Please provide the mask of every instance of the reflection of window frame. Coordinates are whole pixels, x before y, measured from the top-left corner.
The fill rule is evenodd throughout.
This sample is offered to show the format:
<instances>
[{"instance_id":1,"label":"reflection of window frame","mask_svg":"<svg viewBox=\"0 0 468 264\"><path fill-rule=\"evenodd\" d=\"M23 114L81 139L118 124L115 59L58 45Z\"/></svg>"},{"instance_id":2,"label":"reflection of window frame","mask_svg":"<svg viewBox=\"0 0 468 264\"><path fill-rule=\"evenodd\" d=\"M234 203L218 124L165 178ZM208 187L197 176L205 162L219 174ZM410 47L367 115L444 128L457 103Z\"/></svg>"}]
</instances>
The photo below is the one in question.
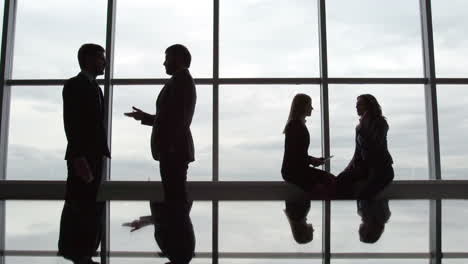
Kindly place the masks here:
<instances>
[{"instance_id":1,"label":"reflection of window frame","mask_svg":"<svg viewBox=\"0 0 468 264\"><path fill-rule=\"evenodd\" d=\"M429 179L439 181L444 184L441 180L436 88L437 84L468 84L468 80L461 78L451 78L437 79L435 74L434 51L431 6L430 0L420 0L421 26L424 73L424 78L328 78L328 69L325 0L318 0L320 78L219 78L219 0L213 0L213 78L196 79L197 84L211 84L213 88L213 123L212 130L213 140L212 181L217 182L219 178L219 84L237 84L241 85L252 84L321 84L322 154L327 157L330 153L329 116L328 84L425 84L425 96L428 148ZM64 80L49 79L45 80L12 80L11 75L13 52L13 45L17 0L4 1L4 20L1 50L0 71L1 84L0 103L1 114L0 133L0 180L9 183L15 182L6 180L6 160L8 141L8 126L10 95L10 88L21 85L34 85L38 86L53 85L63 85ZM106 39L106 50L109 63L103 82L105 93L105 105L108 111L106 121L110 141L112 113L112 91L113 85L131 85L135 84L146 85L163 84L166 79L113 79L113 60L116 0L108 0ZM430 200L430 236L429 247L430 255L415 255L411 253L398 255L403 258L430 258L433 263L441 263L442 256L441 243L442 230L441 225L441 200ZM356 258L355 254L330 253L330 202L323 202L323 229L322 252L318 257L322 257L324 263L329 264L332 256L339 258ZM218 263L219 257L224 257L218 252L219 212L219 205L217 200L212 200L212 256L213 263ZM5 235L5 202L0 200L0 253L5 249L4 239ZM101 246L103 250L101 255L103 263L108 263L109 257L109 215L107 211L107 223L106 234ZM29 181L17 183L20 187L32 184L36 187L43 183ZM453 257L462 256L468 258L468 254L460 255L444 253L444 257ZM109 180L110 165L108 162L105 170L106 180ZM36 256L44 253L35 252L22 252L27 256ZM381 258L396 257L391 253L382 253ZM5 258L3 253L0 257L0 264L4 263ZM330 171L330 164L327 163L323 169Z\"/></svg>"}]
</instances>

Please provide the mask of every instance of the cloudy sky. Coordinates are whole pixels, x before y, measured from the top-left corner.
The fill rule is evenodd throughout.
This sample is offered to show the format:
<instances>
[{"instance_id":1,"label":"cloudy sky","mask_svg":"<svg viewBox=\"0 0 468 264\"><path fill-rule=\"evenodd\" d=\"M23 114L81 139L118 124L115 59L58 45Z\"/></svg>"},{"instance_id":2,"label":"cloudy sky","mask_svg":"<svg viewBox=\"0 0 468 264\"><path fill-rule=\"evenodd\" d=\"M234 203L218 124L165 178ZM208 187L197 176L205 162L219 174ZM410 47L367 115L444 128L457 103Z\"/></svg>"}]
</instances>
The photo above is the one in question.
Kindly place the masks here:
<instances>
[{"instance_id":1,"label":"cloudy sky","mask_svg":"<svg viewBox=\"0 0 468 264\"><path fill-rule=\"evenodd\" d=\"M317 1L245 0L220 0L219 74L221 78L288 77L319 77L319 59ZM423 77L419 0L328 0L327 4L328 62L330 77ZM219 90L219 180L260 181L281 181L280 171L284 140L282 132L293 96L299 92L309 94L313 99L314 112L307 122L311 137L310 154L319 156L321 152L320 103L320 87L316 85L220 85ZM189 1L119 0L117 6L114 71L114 78L166 78L163 66L165 48L174 43L182 43L191 50L193 58L191 71L194 78L211 78L213 73L212 38L213 3L209 0ZM13 79L67 79L80 72L75 54L82 43L93 42L105 46L106 0L18 0L13 70ZM395 161L395 180L428 180L427 144L423 85L332 85L329 89L332 172L338 174L351 158L354 148L354 128L358 121L355 111L356 95L371 92L377 97L390 124L389 147ZM63 130L61 86L14 86L12 90L7 178L26 180L64 180L66 176L64 157L66 142ZM309 217L315 228L315 240L301 247L293 242L280 202L222 202L220 206L220 252L321 252L321 203L314 202ZM381 240L376 245L364 245L358 241L357 231L360 221L353 202L332 202L332 252L428 252L429 203L425 201L391 201L392 217ZM151 85L114 86L112 132L112 180L160 181L158 164L151 159L149 147L150 129L122 115L134 106L153 113L156 96L163 86ZM437 87L442 169L443 179L467 179L468 143L467 85L441 85ZM433 0L435 55L437 77L468 78L468 39L466 35L468 2L461 0ZM7 249L30 250L55 250L62 202L33 202L7 201ZM196 147L196 161L190 165L189 179L195 181L210 180L212 172L212 85L197 85L198 98L196 111L192 126ZM111 202L111 250L128 251L154 251L156 246L152 238L152 227L130 234L120 223L149 213L147 202ZM443 201L443 249L447 251L466 251L468 232L464 221L468 218L468 201ZM197 251L211 251L211 207L209 203L196 203L192 212L197 238ZM245 260L221 259L220 263L272 263L272 260ZM58 258L33 258L36 263L66 263ZM31 263L31 258L7 257L7 263ZM136 263L164 263L162 259L131 259ZM366 263L360 260L332 260L339 264ZM310 260L288 260L288 263L311 263ZM403 260L407 263L427 263L426 260ZM111 263L123 263L130 260L115 258ZM378 263L401 263L401 260L386 260ZM461 263L455 259L443 263Z\"/></svg>"}]
</instances>

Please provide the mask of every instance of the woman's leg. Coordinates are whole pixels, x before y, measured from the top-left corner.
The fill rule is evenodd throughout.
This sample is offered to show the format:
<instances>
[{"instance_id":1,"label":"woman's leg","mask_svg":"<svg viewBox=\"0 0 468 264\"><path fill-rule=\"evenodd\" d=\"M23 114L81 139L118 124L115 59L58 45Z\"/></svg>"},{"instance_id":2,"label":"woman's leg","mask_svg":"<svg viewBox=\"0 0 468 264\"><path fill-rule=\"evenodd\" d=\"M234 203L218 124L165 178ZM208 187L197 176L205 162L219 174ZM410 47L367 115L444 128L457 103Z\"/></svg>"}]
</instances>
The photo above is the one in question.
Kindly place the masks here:
<instances>
[{"instance_id":1,"label":"woman's leg","mask_svg":"<svg viewBox=\"0 0 468 264\"><path fill-rule=\"evenodd\" d=\"M336 179L336 183L337 197L340 198L347 198L354 197L355 195L356 188L356 184L366 178L366 176L361 170L347 169L342 172L338 175Z\"/></svg>"},{"instance_id":2,"label":"woman's leg","mask_svg":"<svg viewBox=\"0 0 468 264\"><path fill-rule=\"evenodd\" d=\"M284 211L286 215L295 241L300 244L304 244L309 242L313 240L313 229L312 224L308 224L306 221L307 219L307 215L310 209L310 200L288 200L290 201L285 201L286 207Z\"/></svg>"},{"instance_id":3,"label":"woman's leg","mask_svg":"<svg viewBox=\"0 0 468 264\"><path fill-rule=\"evenodd\" d=\"M288 200L286 201L285 202L285 207L286 207L285 211L289 218L290 219L294 221L300 221L304 219L306 219L308 213L310 209L310 201L306 200Z\"/></svg>"},{"instance_id":4,"label":"woman's leg","mask_svg":"<svg viewBox=\"0 0 468 264\"><path fill-rule=\"evenodd\" d=\"M318 198L327 200L335 198L336 194L336 177L332 174L328 172L321 170L313 168L308 168L308 178L312 178L315 180L311 183L309 192L314 196Z\"/></svg>"},{"instance_id":5,"label":"woman's leg","mask_svg":"<svg viewBox=\"0 0 468 264\"><path fill-rule=\"evenodd\" d=\"M306 220L307 215L310 209L310 200L306 199L302 199L285 200L285 208L284 212L287 217L291 230L293 236L295 241L300 244L304 244L310 242L313 238L313 229L311 224L307 224ZM304 173L296 173L283 178L289 183L295 185L301 189L306 190L308 185L311 183L305 180Z\"/></svg>"}]
</instances>

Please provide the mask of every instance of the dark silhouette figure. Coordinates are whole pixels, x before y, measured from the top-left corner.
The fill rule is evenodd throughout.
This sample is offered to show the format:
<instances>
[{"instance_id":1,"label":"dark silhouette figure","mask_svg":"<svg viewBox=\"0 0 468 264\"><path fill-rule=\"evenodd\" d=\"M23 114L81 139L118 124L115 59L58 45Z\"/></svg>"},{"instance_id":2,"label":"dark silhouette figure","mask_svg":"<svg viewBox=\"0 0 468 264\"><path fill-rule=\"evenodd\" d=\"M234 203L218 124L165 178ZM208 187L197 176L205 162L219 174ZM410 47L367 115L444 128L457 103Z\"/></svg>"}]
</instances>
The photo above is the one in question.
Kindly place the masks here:
<instances>
[{"instance_id":1,"label":"dark silhouette figure","mask_svg":"<svg viewBox=\"0 0 468 264\"><path fill-rule=\"evenodd\" d=\"M166 207L167 203L151 202L150 201L151 215L143 216L131 222L124 223L123 226L131 227L131 232L135 231L147 225L154 225L154 237L161 250L163 256L169 257L172 261L171 263L180 263L173 261L191 259L194 255L195 238L191 222L186 222L180 227L185 230L178 231L189 235L183 239L187 241L181 241L179 247L173 247L170 243L178 241L172 241L173 238L171 233L167 231L169 225L171 220L170 213L171 208ZM187 209L189 215L192 205L191 201L187 203L188 208ZM184 217L183 220L190 220L190 217Z\"/></svg>"},{"instance_id":2,"label":"dark silhouette figure","mask_svg":"<svg viewBox=\"0 0 468 264\"><path fill-rule=\"evenodd\" d=\"M293 184L310 194L327 199L333 195L335 188L335 177L327 172L309 166L319 166L324 164L325 158L318 158L307 155L310 142L310 136L305 123L306 116L310 116L313 109L311 99L308 95L302 94L297 94L293 100L288 120L284 129L285 139L285 148L281 172L284 180L289 183ZM291 226L294 239L299 243L309 243L313 238L313 230L312 225L306 223L306 217L310 209L310 200L292 200L286 202L286 207L285 212Z\"/></svg>"},{"instance_id":3,"label":"dark silhouette figure","mask_svg":"<svg viewBox=\"0 0 468 264\"><path fill-rule=\"evenodd\" d=\"M104 50L101 46L94 44L83 44L78 52L78 59L81 71L77 76L66 81L63 90L63 114L65 131L68 143L65 158L67 162L68 173L64 206L61 217L59 241L58 242L59 254L77 264L92 263L91 256L95 255L101 239L102 224L104 209L104 202L97 202L96 199L102 176L102 165L105 157L110 158L104 122L104 99L103 94L95 79L99 75L104 73L106 62Z\"/></svg>"},{"instance_id":4,"label":"dark silhouette figure","mask_svg":"<svg viewBox=\"0 0 468 264\"><path fill-rule=\"evenodd\" d=\"M375 243L383 232L384 226L390 216L388 204L388 200L375 200L374 197L387 186L391 183L394 177L394 173L392 165L393 161L387 146L387 133L389 129L388 123L382 113L381 108L375 97L369 94L364 94L357 97L357 101L356 105L357 113L360 117L359 123L356 128L355 147L355 151L352 159L346 168L337 176L337 192L339 197L349 198L350 197L358 197L358 213L362 216L363 223L359 230L361 241L368 243Z\"/></svg>"},{"instance_id":5,"label":"dark silhouette figure","mask_svg":"<svg viewBox=\"0 0 468 264\"><path fill-rule=\"evenodd\" d=\"M133 106L133 112L124 114L140 121L144 125L152 125L151 146L152 157L160 162L160 171L164 192L164 203L153 202L151 205L153 220L162 219L159 223L155 223L155 231L161 239L157 239L158 244L163 253L168 257L172 264L189 263L193 255L195 244L195 240L192 223L189 215L191 204L187 197L186 182L188 164L194 160L194 146L190 127L196 104L196 91L194 82L189 71L191 56L187 48L180 44L176 44L167 48L165 62L166 73L172 76L160 92L156 102L156 116L146 113Z\"/></svg>"},{"instance_id":6,"label":"dark silhouette figure","mask_svg":"<svg viewBox=\"0 0 468 264\"><path fill-rule=\"evenodd\" d=\"M374 243L378 241L384 231L385 225L389 219L391 215L389 205L389 201L386 199L376 199L372 200L357 200L357 210L358 214L361 218L361 223L359 227L359 233L360 241L367 243Z\"/></svg>"}]
</instances>

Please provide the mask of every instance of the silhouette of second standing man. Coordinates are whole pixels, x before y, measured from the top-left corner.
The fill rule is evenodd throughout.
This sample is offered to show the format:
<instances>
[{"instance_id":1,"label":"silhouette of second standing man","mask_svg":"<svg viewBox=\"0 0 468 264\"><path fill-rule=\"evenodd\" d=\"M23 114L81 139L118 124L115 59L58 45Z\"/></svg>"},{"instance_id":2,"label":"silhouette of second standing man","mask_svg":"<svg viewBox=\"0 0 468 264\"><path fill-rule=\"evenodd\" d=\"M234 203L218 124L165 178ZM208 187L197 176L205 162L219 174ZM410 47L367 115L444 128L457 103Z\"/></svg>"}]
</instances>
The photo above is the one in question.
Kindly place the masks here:
<instances>
[{"instance_id":1,"label":"silhouette of second standing man","mask_svg":"<svg viewBox=\"0 0 468 264\"><path fill-rule=\"evenodd\" d=\"M191 54L185 46L178 44L166 48L164 65L167 74L172 76L162 89L156 101L156 115L151 115L133 106L133 112L124 114L140 121L144 125L152 125L151 146L152 157L160 163L160 172L164 193L164 202L150 202L152 217L150 218L155 227L155 238L161 250L169 259L171 264L185 264L191 261L195 247L195 239L192 222L189 216L192 202L187 199L186 183L188 164L194 160L194 146L190 127L194 113L196 101L196 91L194 82L188 69L191 62ZM134 230L144 225L147 218L144 217L130 223Z\"/></svg>"}]
</instances>

